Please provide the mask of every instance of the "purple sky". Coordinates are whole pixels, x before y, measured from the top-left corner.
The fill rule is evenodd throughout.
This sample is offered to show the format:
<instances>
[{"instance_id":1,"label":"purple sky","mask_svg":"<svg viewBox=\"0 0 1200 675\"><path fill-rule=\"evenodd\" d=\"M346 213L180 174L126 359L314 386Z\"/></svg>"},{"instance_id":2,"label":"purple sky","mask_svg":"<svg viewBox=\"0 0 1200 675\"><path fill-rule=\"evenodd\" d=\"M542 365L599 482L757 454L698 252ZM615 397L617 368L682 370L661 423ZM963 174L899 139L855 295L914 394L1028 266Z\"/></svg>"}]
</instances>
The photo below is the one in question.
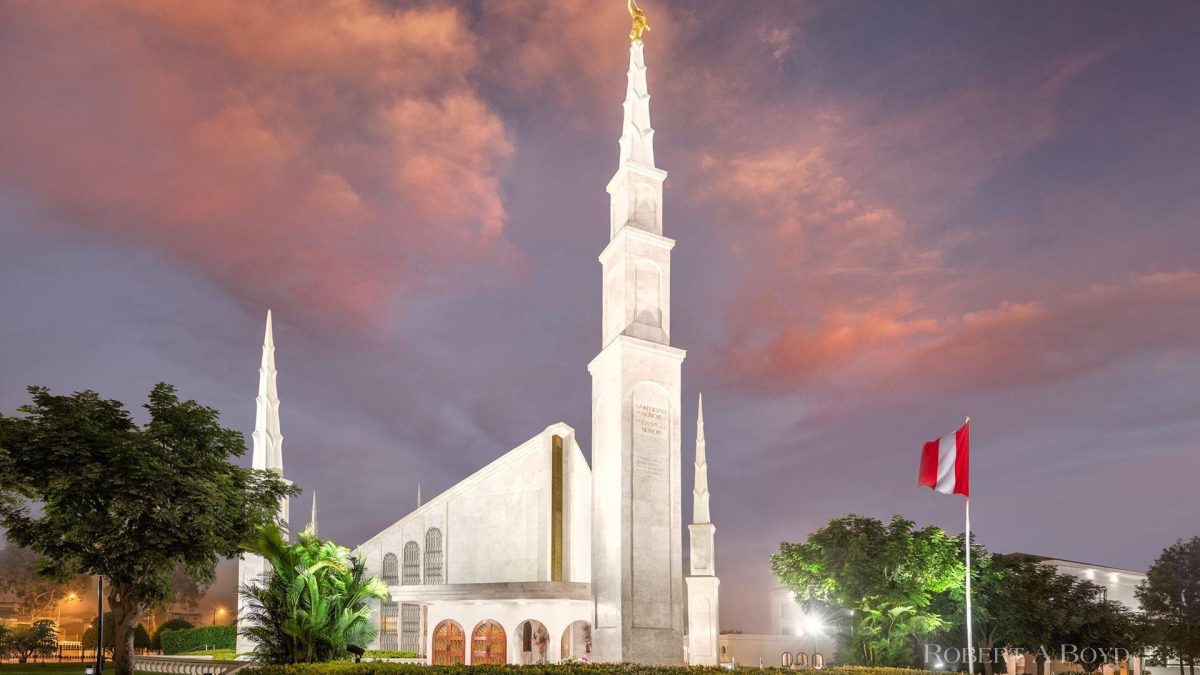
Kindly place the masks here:
<instances>
[{"instance_id":1,"label":"purple sky","mask_svg":"<svg viewBox=\"0 0 1200 675\"><path fill-rule=\"evenodd\" d=\"M799 540L832 517L852 512L961 529L961 502L914 487L919 447L973 415L974 531L994 551L1020 550L1140 570L1175 539L1200 533L1200 198L1200 6L1190 2L1007 4L984 2L643 2L653 29L645 40L659 165L668 171L664 232L675 239L673 343L686 349L683 449L691 457L696 392L704 391L724 629L765 630L769 555L782 539ZM418 480L432 496L559 419L575 426L588 451L589 361L600 347L600 268L596 258L608 236L606 183L616 167L628 19L622 1L431 3L164 2L15 2L0 4L0 397L9 414L35 383L63 392L89 388L137 407L158 380L222 411L227 425L251 432L264 312L274 308L287 475L319 493L321 533L353 546L393 522L414 506ZM217 597L232 603L232 577L225 571Z\"/></svg>"}]
</instances>

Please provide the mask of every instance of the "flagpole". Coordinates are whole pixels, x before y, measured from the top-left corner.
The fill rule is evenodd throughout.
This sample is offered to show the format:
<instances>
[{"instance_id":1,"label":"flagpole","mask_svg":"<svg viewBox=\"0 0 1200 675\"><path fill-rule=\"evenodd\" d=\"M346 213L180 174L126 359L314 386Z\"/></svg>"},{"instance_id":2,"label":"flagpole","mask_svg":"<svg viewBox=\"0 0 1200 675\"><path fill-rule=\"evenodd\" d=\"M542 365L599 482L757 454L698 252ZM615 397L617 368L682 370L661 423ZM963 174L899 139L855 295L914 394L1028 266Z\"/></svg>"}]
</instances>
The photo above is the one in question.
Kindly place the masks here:
<instances>
[{"instance_id":1,"label":"flagpole","mask_svg":"<svg viewBox=\"0 0 1200 675\"><path fill-rule=\"evenodd\" d=\"M972 628L971 573L971 549L970 511L969 507L970 498L968 493L965 499L965 532L964 537L965 559L965 590L966 626L967 645L969 664L968 672L973 674L975 661L973 649ZM969 425L970 418L968 415L965 422Z\"/></svg>"}]
</instances>

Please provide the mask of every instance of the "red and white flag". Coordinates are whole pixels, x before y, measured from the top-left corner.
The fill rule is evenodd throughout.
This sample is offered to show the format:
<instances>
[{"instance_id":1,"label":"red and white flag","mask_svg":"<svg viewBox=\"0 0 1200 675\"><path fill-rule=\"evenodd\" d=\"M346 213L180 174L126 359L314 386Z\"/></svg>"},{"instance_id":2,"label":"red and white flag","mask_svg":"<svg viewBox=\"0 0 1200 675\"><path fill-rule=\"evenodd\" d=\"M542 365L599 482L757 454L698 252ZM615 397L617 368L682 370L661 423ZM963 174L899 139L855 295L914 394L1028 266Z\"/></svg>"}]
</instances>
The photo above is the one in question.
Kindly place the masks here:
<instances>
[{"instance_id":1,"label":"red and white flag","mask_svg":"<svg viewBox=\"0 0 1200 675\"><path fill-rule=\"evenodd\" d=\"M936 440L925 443L921 457L918 480L918 486L927 486L940 493L969 495L969 419L961 428Z\"/></svg>"}]
</instances>

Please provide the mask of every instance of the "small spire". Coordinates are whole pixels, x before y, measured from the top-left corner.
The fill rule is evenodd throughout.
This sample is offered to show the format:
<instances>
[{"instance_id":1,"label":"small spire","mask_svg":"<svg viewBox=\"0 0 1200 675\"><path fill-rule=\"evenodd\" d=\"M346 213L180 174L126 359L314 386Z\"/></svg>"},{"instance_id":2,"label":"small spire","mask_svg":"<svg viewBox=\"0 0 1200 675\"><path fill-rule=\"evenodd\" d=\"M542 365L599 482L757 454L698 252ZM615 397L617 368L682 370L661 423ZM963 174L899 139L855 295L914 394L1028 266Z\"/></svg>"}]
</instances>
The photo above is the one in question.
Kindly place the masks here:
<instances>
[{"instance_id":1,"label":"small spire","mask_svg":"<svg viewBox=\"0 0 1200 675\"><path fill-rule=\"evenodd\" d=\"M256 416L255 429L252 435L252 467L261 470L271 470L283 476L282 447L282 436L279 418L279 401L277 387L277 372L275 367L272 313L268 310L267 315L261 363L259 373L260 377L256 407Z\"/></svg>"},{"instance_id":2,"label":"small spire","mask_svg":"<svg viewBox=\"0 0 1200 675\"><path fill-rule=\"evenodd\" d=\"M417 508L420 508L422 504L421 488L421 484L418 482L417 491Z\"/></svg>"},{"instance_id":3,"label":"small spire","mask_svg":"<svg viewBox=\"0 0 1200 675\"><path fill-rule=\"evenodd\" d=\"M697 422L695 473L695 480L693 510L693 523L710 523L709 494L707 477L706 444L703 416L703 403L702 394L699 396Z\"/></svg>"},{"instance_id":4,"label":"small spire","mask_svg":"<svg viewBox=\"0 0 1200 675\"><path fill-rule=\"evenodd\" d=\"M315 537L318 532L317 507L317 495L314 489L312 496L312 502L310 519L307 530L308 528Z\"/></svg>"}]
</instances>

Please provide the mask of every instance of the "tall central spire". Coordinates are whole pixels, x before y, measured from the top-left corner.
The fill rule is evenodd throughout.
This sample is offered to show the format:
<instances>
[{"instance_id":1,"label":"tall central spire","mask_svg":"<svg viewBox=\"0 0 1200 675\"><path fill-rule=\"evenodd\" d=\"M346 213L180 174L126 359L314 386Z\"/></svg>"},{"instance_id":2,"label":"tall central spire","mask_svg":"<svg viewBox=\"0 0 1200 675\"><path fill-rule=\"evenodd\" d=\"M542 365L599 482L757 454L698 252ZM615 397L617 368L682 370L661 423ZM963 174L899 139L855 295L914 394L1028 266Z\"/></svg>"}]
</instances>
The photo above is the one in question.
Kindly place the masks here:
<instances>
[{"instance_id":1,"label":"tall central spire","mask_svg":"<svg viewBox=\"0 0 1200 675\"><path fill-rule=\"evenodd\" d=\"M256 404L256 420L253 435L252 468L263 470L271 470L283 476L282 447L282 437L279 415L279 401L277 387L271 310L268 310L260 371L260 379Z\"/></svg>"}]
</instances>

